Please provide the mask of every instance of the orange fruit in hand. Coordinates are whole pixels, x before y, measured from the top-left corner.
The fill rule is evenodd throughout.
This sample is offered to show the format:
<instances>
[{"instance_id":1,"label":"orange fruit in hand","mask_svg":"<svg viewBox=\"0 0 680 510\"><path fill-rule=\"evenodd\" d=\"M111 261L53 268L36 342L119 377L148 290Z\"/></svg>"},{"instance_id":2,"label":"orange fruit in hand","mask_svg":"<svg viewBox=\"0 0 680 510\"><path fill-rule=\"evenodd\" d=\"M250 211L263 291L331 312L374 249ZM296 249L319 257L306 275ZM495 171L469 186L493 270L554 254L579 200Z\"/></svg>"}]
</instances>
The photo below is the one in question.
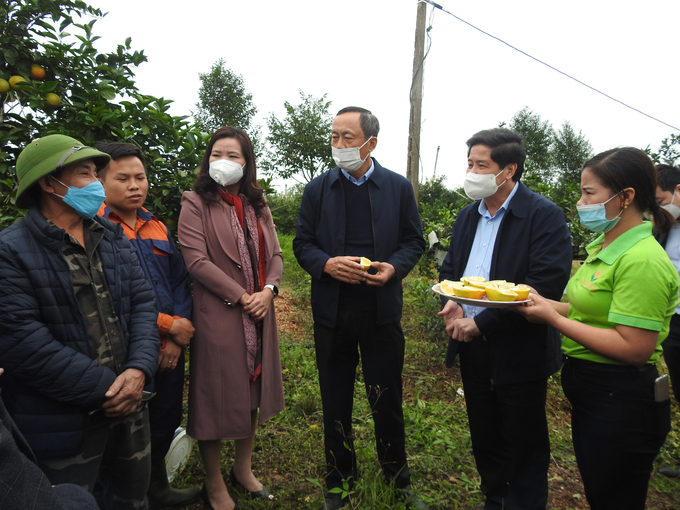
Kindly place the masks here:
<instances>
[{"instance_id":1,"label":"orange fruit in hand","mask_svg":"<svg viewBox=\"0 0 680 510\"><path fill-rule=\"evenodd\" d=\"M37 64L33 64L31 68L31 72L30 74L31 78L37 80L41 80L45 77L46 73L46 69L41 66Z\"/></svg>"},{"instance_id":2,"label":"orange fruit in hand","mask_svg":"<svg viewBox=\"0 0 680 510\"><path fill-rule=\"evenodd\" d=\"M367 271L371 266L371 261L365 257L360 257L360 263L362 267L362 270Z\"/></svg>"},{"instance_id":3,"label":"orange fruit in hand","mask_svg":"<svg viewBox=\"0 0 680 510\"><path fill-rule=\"evenodd\" d=\"M18 87L17 84L21 82L26 82L25 78L19 75L15 75L11 77L10 76L9 83L10 87L14 90L20 90L21 87Z\"/></svg>"}]
</instances>

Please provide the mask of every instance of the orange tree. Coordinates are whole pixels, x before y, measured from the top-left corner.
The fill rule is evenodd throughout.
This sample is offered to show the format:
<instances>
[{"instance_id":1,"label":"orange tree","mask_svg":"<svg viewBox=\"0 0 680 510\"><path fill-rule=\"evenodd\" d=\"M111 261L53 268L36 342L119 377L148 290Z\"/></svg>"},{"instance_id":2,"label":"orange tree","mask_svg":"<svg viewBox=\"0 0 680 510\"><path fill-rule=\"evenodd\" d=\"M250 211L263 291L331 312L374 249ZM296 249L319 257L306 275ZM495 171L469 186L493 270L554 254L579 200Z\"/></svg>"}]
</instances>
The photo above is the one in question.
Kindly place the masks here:
<instances>
[{"instance_id":1,"label":"orange tree","mask_svg":"<svg viewBox=\"0 0 680 510\"><path fill-rule=\"evenodd\" d=\"M93 44L99 38L93 34L93 26L103 13L79 0L5 0L0 6L0 81L0 119L0 228L5 228L24 213L13 206L16 187L15 163L17 156L31 139L60 132L88 144L98 141L124 141L139 145L148 157L150 189L147 205L161 218L174 226L179 212L179 199L182 191L192 186L192 174L199 164L207 138L184 117L171 116L168 111L171 100L140 94L134 82L134 69L147 60L143 52L132 50L130 37L112 53L99 53Z\"/></svg>"}]
</instances>

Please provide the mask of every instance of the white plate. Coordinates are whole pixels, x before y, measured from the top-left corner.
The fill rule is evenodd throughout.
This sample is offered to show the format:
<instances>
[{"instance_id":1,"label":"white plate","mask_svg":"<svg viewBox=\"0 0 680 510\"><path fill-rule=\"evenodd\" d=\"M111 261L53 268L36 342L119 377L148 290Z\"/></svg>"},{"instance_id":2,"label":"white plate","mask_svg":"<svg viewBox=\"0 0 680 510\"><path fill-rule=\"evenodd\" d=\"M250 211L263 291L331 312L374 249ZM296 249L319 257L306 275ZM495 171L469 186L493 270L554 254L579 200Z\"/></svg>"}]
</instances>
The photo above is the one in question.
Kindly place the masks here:
<instances>
[{"instance_id":1,"label":"white plate","mask_svg":"<svg viewBox=\"0 0 680 510\"><path fill-rule=\"evenodd\" d=\"M175 432L173 441L165 458L166 470L169 482L172 482L175 477L180 473L192 452L193 440L190 436L187 435L185 429L180 426Z\"/></svg>"},{"instance_id":2,"label":"white plate","mask_svg":"<svg viewBox=\"0 0 680 510\"><path fill-rule=\"evenodd\" d=\"M473 299L455 296L447 294L441 291L439 282L438 284L433 285L432 290L436 293L460 304L489 308L505 308L526 303L531 301L530 299L515 301L491 301L485 297L481 299Z\"/></svg>"}]
</instances>

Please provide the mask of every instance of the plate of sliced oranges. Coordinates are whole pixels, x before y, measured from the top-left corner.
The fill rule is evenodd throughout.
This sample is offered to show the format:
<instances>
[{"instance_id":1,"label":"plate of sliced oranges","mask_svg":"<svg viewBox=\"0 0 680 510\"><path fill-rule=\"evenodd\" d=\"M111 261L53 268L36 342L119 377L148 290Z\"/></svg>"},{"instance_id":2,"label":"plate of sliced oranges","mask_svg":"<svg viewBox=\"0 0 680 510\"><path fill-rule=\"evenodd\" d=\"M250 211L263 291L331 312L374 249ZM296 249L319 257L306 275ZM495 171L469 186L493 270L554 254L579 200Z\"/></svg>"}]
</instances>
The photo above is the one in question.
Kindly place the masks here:
<instances>
[{"instance_id":1,"label":"plate of sliced oranges","mask_svg":"<svg viewBox=\"0 0 680 510\"><path fill-rule=\"evenodd\" d=\"M503 308L529 302L528 296L531 290L527 285L517 284L503 280L496 280L486 281L484 277L474 276L463 277L458 281L444 280L431 288L434 292L460 304L491 308Z\"/></svg>"}]
</instances>

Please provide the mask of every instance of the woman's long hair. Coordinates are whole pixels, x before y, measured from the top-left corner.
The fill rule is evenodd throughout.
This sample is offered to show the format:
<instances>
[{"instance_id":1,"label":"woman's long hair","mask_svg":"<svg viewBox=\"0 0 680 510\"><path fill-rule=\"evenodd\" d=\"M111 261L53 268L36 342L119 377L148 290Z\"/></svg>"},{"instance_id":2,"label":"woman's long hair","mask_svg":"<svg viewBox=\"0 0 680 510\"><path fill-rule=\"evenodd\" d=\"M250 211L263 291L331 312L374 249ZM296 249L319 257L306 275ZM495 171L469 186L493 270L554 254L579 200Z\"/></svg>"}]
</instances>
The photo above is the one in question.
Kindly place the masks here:
<instances>
[{"instance_id":1,"label":"woman's long hair","mask_svg":"<svg viewBox=\"0 0 680 510\"><path fill-rule=\"evenodd\" d=\"M653 216L653 222L656 229L666 234L675 223L675 218L667 211L659 206L656 201L656 190L658 182L657 170L649 156L643 151L630 147L625 147L608 150L599 154L584 163L583 168L587 168L608 188L616 193L627 188L634 188L635 196L632 204L641 212L650 211Z\"/></svg>"},{"instance_id":2,"label":"woman's long hair","mask_svg":"<svg viewBox=\"0 0 680 510\"><path fill-rule=\"evenodd\" d=\"M246 132L237 128L227 126L219 129L213 134L208 144L201 163L200 170L196 178L194 190L200 196L204 203L219 202L221 199L218 192L218 184L209 176L210 157L214 144L221 138L235 138L240 144L242 153L245 159L244 173L240 182L239 193L245 195L253 206L257 217L261 216L263 210L266 206L263 190L256 181L256 165L254 152L252 144Z\"/></svg>"}]
</instances>

